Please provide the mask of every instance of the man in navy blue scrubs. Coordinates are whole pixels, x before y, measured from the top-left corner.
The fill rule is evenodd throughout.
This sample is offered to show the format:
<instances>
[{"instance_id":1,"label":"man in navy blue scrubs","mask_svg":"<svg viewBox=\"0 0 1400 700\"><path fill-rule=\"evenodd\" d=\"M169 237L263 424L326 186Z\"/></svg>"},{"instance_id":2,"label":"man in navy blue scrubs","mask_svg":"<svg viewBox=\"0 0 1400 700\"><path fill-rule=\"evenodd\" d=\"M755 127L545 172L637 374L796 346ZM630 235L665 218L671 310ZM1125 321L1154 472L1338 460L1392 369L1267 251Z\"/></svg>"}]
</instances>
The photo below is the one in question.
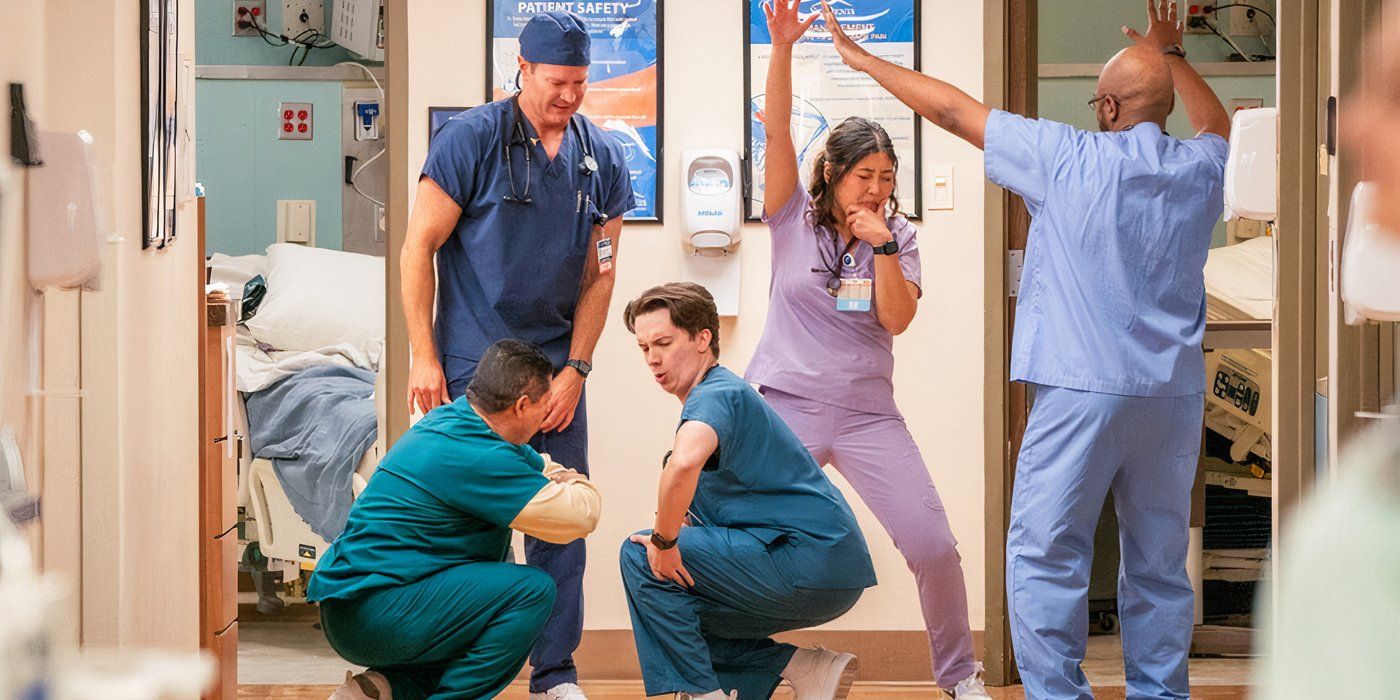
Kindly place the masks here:
<instances>
[{"instance_id":1,"label":"man in navy blue scrubs","mask_svg":"<svg viewBox=\"0 0 1400 700\"><path fill-rule=\"evenodd\" d=\"M588 85L590 37L581 19L571 13L551 12L535 16L520 32L519 94L475 108L451 119L434 138L420 181L402 255L402 288L411 347L410 408L426 412L461 395L472 377L480 354L497 339L516 338L540 345L555 367L550 412L530 445L569 468L588 474L584 384L604 324L614 285L614 262L623 215L635 205L630 178L620 143L578 113ZM554 610L531 654L533 700L582 700L572 656L581 637L584 541L560 546L526 537L525 560L552 576L558 592Z\"/></svg>"}]
</instances>

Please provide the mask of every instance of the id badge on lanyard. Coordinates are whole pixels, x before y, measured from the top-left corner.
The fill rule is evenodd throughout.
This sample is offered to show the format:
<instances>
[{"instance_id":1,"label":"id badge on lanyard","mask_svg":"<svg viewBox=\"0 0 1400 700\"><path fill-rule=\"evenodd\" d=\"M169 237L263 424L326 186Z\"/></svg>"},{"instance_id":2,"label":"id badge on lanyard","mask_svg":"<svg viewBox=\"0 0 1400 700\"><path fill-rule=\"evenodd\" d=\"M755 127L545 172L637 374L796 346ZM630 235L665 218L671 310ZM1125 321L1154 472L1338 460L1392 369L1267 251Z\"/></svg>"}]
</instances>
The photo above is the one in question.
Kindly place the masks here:
<instances>
[{"instance_id":1,"label":"id badge on lanyard","mask_svg":"<svg viewBox=\"0 0 1400 700\"><path fill-rule=\"evenodd\" d=\"M842 278L835 299L837 311L847 312L868 312L872 307L873 280L868 278Z\"/></svg>"}]
</instances>

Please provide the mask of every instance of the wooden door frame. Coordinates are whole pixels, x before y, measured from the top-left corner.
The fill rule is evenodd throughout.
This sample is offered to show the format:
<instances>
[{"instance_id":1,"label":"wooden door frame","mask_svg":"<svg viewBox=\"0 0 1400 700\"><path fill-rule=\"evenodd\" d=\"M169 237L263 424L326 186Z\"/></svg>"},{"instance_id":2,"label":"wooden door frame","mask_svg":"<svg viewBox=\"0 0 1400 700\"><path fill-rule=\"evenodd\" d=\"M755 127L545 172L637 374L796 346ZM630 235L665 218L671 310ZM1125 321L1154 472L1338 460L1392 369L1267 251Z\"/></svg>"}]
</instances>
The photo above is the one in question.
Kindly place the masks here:
<instances>
[{"instance_id":1,"label":"wooden door frame","mask_svg":"<svg viewBox=\"0 0 1400 700\"><path fill-rule=\"evenodd\" d=\"M1020 199L987 180L984 191L985 209L983 317L984 333L984 467L985 609L984 660L987 683L999 687L1017 681L1008 617L1005 586L1005 549L1016 460L1028 413L1025 386L1009 382L1010 337L1014 316L1014 299L1008 295L1008 249L1024 250L1030 217ZM984 4L984 102L990 106L1029 116L1036 115L1038 57L1034 30L1037 0L990 0Z\"/></svg>"},{"instance_id":2,"label":"wooden door frame","mask_svg":"<svg viewBox=\"0 0 1400 700\"><path fill-rule=\"evenodd\" d=\"M1325 243L1327 236L1327 183L1319 174L1319 147L1323 142L1326 101L1321 95L1321 29L1327 5L1313 0L1280 0L1277 10L1280 18L1278 39L1279 187L1278 232L1276 236L1275 317L1273 325L1274 421L1273 444L1273 523L1275 552L1279 547L1286 523L1305 493L1312 489L1316 468L1316 397L1319 387L1319 371L1326 372L1326 343L1319 318L1325 319L1327 282Z\"/></svg>"},{"instance_id":3,"label":"wooden door frame","mask_svg":"<svg viewBox=\"0 0 1400 700\"><path fill-rule=\"evenodd\" d=\"M410 205L408 188L399 174L408 172L409 132L409 53L408 0L384 0L385 18L385 63L388 84L386 90L388 181L388 196L385 214L388 242L386 254L386 331L384 355L386 418L384 445L388 448L409 428L408 394L409 348L405 310L402 302L400 264L403 244L406 238Z\"/></svg>"}]
</instances>

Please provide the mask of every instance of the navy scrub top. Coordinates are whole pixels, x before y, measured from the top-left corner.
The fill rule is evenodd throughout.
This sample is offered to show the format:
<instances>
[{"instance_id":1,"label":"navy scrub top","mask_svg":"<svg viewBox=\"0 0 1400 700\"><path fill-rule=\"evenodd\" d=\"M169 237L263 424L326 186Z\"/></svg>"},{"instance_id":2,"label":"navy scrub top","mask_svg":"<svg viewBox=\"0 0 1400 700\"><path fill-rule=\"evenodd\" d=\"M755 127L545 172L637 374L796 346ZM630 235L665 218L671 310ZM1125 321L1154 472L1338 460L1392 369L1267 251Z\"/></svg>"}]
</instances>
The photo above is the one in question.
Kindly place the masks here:
<instances>
[{"instance_id":1,"label":"navy scrub top","mask_svg":"<svg viewBox=\"0 0 1400 700\"><path fill-rule=\"evenodd\" d=\"M433 181L463 209L454 231L437 254L438 279L435 339L440 355L458 357L471 368L491 342L511 337L538 344L558 369L564 367L585 264L597 264L589 249L593 226L599 215L618 218L635 206L630 174L620 143L581 115L575 116L554 159L550 160L528 119L519 119L532 152L528 167L523 144L511 145L516 121L514 101L508 99L488 103L452 117L434 137L422 174ZM580 169L585 150L579 136L590 143L599 171L587 176ZM528 182L529 204L507 202L514 174L514 196L524 197Z\"/></svg>"}]
</instances>

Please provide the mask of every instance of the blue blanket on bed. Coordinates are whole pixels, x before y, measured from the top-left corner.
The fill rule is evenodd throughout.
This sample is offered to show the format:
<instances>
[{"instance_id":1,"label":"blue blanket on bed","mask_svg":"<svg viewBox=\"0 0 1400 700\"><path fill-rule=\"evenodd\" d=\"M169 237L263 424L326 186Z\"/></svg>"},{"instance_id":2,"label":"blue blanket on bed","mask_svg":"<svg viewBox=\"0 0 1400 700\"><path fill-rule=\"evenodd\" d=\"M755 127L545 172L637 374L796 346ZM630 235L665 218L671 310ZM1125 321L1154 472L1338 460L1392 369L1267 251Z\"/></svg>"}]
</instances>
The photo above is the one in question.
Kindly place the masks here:
<instances>
[{"instance_id":1,"label":"blue blanket on bed","mask_svg":"<svg viewBox=\"0 0 1400 700\"><path fill-rule=\"evenodd\" d=\"M377 418L373 397L375 374L367 370L337 365L322 365L303 370L247 397L250 444L255 457L269 459L295 511L308 523L313 531L330 542L344 529L352 498L352 478L355 468L377 437Z\"/></svg>"}]
</instances>

